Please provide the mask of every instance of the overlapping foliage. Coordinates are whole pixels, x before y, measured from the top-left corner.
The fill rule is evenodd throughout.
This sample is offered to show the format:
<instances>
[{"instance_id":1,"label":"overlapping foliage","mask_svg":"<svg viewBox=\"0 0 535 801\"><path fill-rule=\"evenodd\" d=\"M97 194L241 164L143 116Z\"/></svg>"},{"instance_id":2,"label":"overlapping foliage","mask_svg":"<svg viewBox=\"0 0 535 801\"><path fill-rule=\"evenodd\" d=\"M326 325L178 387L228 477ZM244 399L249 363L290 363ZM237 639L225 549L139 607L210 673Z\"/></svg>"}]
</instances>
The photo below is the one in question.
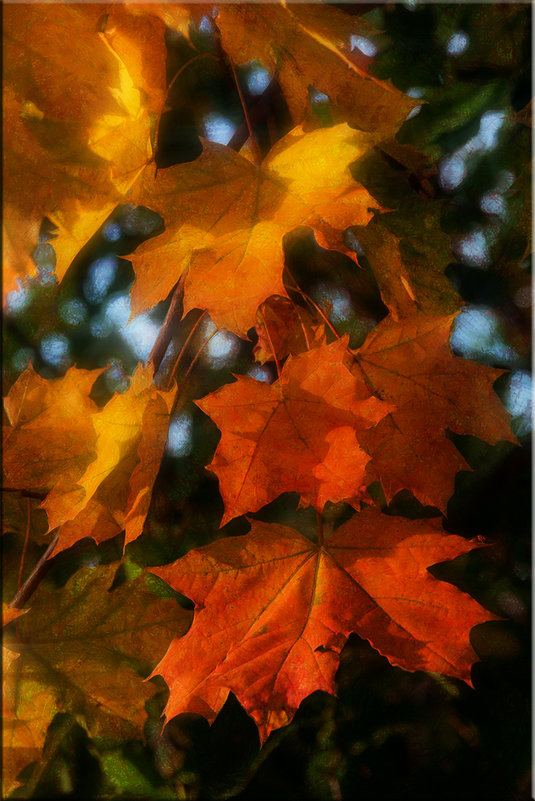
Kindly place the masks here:
<instances>
[{"instance_id":1,"label":"overlapping foliage","mask_svg":"<svg viewBox=\"0 0 535 801\"><path fill-rule=\"evenodd\" d=\"M290 723L302 700L317 690L335 694L340 652L352 632L365 639L395 666L444 674L471 684L471 628L497 617L463 592L427 569L480 547L482 542L445 533L439 520L454 492L456 474L470 467L456 445L455 435L477 437L486 443L517 442L493 385L503 371L454 356L449 337L461 299L443 273L449 261L449 238L441 226L442 203L425 190L430 158L395 137L417 102L369 72L367 60L351 50L351 36L375 36L368 21L328 6L274 5L173 6L28 4L5 6L4 290L33 279L33 259L43 217L54 223L57 279L63 279L76 256L120 203L133 202L161 215L165 230L141 243L131 257L135 274L131 305L136 315L167 299L170 308L148 365L137 366L127 389L103 403L95 391L101 371L72 367L61 377L49 381L29 367L10 388L4 400L4 488L27 499L27 541L36 497L48 520L38 542L48 544L47 559L63 555L87 537L101 545L124 532L124 548L135 542L141 552L170 423L191 398L190 381L199 353L183 368L184 350L173 349L172 327L194 315L189 337L206 321L254 344L255 361L273 366L270 382L239 374L195 402L220 430L220 441L205 467L217 477L223 508L221 527L240 516L249 531L211 532L213 543L193 542L188 554L152 570L183 598L162 589L140 558L131 578L132 561L78 570L58 589L43 586L22 601L24 616L7 615L4 757L7 794L29 775L22 770L41 758L55 714L70 714L94 738L141 737L156 676L162 676L169 690L165 720L189 711L213 721L232 692L258 725L260 740ZM168 93L195 60L215 59L243 101L245 136L226 145L202 140L200 153L188 161L161 167L158 150ZM305 237L327 258L342 259L354 297L366 286L382 313L357 336L338 332L328 303L316 303L292 265L291 248ZM259 147L237 69L255 59L280 91L291 122ZM210 29L215 51L198 50L172 77L166 76L166 25L191 44L201 19ZM260 517L265 506L289 492L299 495L299 507L315 509L318 530L305 532ZM403 490L434 511L436 520L415 520L393 515L388 504ZM398 192L366 178L376 157L395 164L405 184ZM312 113L310 99L314 91L328 98L328 120Z\"/></svg>"}]
</instances>

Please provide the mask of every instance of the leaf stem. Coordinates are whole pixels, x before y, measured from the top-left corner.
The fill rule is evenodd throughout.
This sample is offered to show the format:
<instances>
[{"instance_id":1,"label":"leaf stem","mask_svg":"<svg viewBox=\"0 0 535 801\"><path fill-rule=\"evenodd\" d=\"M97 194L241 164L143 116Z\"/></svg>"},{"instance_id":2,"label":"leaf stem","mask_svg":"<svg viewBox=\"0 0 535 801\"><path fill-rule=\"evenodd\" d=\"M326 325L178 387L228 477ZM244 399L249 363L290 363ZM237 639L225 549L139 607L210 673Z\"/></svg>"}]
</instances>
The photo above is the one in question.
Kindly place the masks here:
<instances>
[{"instance_id":1,"label":"leaf stem","mask_svg":"<svg viewBox=\"0 0 535 801\"><path fill-rule=\"evenodd\" d=\"M25 559L29 541L31 525L31 500L28 496L27 501L27 524L24 543L21 558L18 576L17 584L18 590L21 587L23 571L24 567Z\"/></svg>"},{"instance_id":2,"label":"leaf stem","mask_svg":"<svg viewBox=\"0 0 535 801\"><path fill-rule=\"evenodd\" d=\"M3 492L7 492L20 493L24 497L30 498L34 498L40 500L44 500L46 493L42 493L30 491L25 490L24 488L8 487L2 487L1 490Z\"/></svg>"},{"instance_id":3,"label":"leaf stem","mask_svg":"<svg viewBox=\"0 0 535 801\"><path fill-rule=\"evenodd\" d=\"M288 273L294 284L293 290L298 292L305 300L313 306L336 337L337 339L341 339L341 335L336 330L323 311L298 285L296 280L286 266L286 268ZM359 369L365 384L370 393L375 396L380 397L361 365L358 356L349 349L349 347L344 348L348 354L352 358Z\"/></svg>"},{"instance_id":4,"label":"leaf stem","mask_svg":"<svg viewBox=\"0 0 535 801\"><path fill-rule=\"evenodd\" d=\"M185 276L185 271L180 277L175 287L170 306L157 338L148 359L154 363L154 384L159 385L163 377L158 375L161 365L168 348L173 335L173 326L177 317L182 317L182 306L184 291Z\"/></svg>"},{"instance_id":5,"label":"leaf stem","mask_svg":"<svg viewBox=\"0 0 535 801\"><path fill-rule=\"evenodd\" d=\"M303 322L300 311L299 307L295 304L295 308L300 325L306 344L307 350L310 350L310 343L305 324Z\"/></svg>"},{"instance_id":6,"label":"leaf stem","mask_svg":"<svg viewBox=\"0 0 535 801\"><path fill-rule=\"evenodd\" d=\"M34 592L49 569L51 565L49 558L53 552L59 539L59 532L58 532L31 572L10 603L8 607L22 608Z\"/></svg>"},{"instance_id":7,"label":"leaf stem","mask_svg":"<svg viewBox=\"0 0 535 801\"><path fill-rule=\"evenodd\" d=\"M270 348L275 362L277 373L278 379L282 378L281 377L281 369L279 360L275 349L272 341L268 326L263 312L259 311L264 327Z\"/></svg>"},{"instance_id":8,"label":"leaf stem","mask_svg":"<svg viewBox=\"0 0 535 801\"><path fill-rule=\"evenodd\" d=\"M296 280L288 269L289 268L285 267L288 273L294 284L292 288L300 294L319 314L322 318L325 323L330 329L337 339L341 339L341 336L336 330L332 324L319 305L306 293L299 287Z\"/></svg>"},{"instance_id":9,"label":"leaf stem","mask_svg":"<svg viewBox=\"0 0 535 801\"><path fill-rule=\"evenodd\" d=\"M262 160L260 150L253 131L246 104L239 82L234 63L231 57L227 54L240 100L242 107L254 154L256 163L259 167Z\"/></svg>"},{"instance_id":10,"label":"leaf stem","mask_svg":"<svg viewBox=\"0 0 535 801\"><path fill-rule=\"evenodd\" d=\"M176 407L181 394L187 382L188 378L192 371L195 365L205 348L213 337L218 333L219 333L219 329L216 329L203 343L192 360L184 376L182 381L178 387L177 390L174 407Z\"/></svg>"},{"instance_id":11,"label":"leaf stem","mask_svg":"<svg viewBox=\"0 0 535 801\"><path fill-rule=\"evenodd\" d=\"M258 123L267 117L268 121L268 127L272 119L269 115L269 104L275 96L278 87L276 79L272 79L268 86L255 102L251 104L248 110L249 124ZM228 147L236 151L240 150L248 139L249 131L247 122L245 119L236 130L227 144ZM274 144L276 139L274 131L270 131L270 136L271 144Z\"/></svg>"},{"instance_id":12,"label":"leaf stem","mask_svg":"<svg viewBox=\"0 0 535 801\"><path fill-rule=\"evenodd\" d=\"M189 344L195 333L199 327L202 321L208 314L207 309L201 314L196 321L182 346L180 351L176 359L168 380L168 388L176 372L178 366Z\"/></svg>"}]
</instances>

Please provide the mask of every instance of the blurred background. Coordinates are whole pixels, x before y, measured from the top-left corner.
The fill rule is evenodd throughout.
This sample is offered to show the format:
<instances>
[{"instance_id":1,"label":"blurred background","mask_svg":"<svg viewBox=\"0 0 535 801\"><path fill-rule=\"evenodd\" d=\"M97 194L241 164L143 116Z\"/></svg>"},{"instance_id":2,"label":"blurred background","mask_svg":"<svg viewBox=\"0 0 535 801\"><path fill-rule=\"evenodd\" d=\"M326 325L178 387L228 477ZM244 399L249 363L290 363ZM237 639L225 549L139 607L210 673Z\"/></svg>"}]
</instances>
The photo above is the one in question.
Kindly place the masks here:
<instances>
[{"instance_id":1,"label":"blurred background","mask_svg":"<svg viewBox=\"0 0 535 801\"><path fill-rule=\"evenodd\" d=\"M379 149L355 166L355 174L384 207L394 208L390 231L410 238L418 258L443 265L450 283L465 301L450 339L455 354L505 370L495 387L510 414L519 445L501 443L493 448L474 438L450 435L474 471L458 473L445 527L454 534L483 537L494 545L433 569L434 574L455 583L504 620L477 627L471 638L481 661L472 668L475 692L459 681L394 668L364 640L352 635L342 655L335 697L317 692L302 704L292 725L273 734L261 751L255 726L232 696L212 727L196 716L180 716L161 733L160 715L166 699L165 684L150 706L145 743L91 740L69 715L57 715L48 736L56 742L38 779L14 792L13 797L235 799L333 799L518 800L530 799L530 453L531 431L531 7L523 4L427 4L409 0L401 4L335 4L351 15L364 15L380 34L351 37L350 46L359 63L419 101L398 134L398 141L426 154L412 168ZM98 403L125 389L136 364L149 358L171 300L130 319L130 291L135 275L128 257L143 240L163 230L163 220L148 208L120 206L76 258L60 286L56 280L53 227L43 223L41 242L33 254L38 276L9 295L4 318L4 391L30 363L46 379L62 375L69 367L106 368L92 391ZM126 549L132 565L162 564L220 536L248 529L241 519L218 531L222 505L215 479L204 470L218 441L218 429L191 403L242 372L267 382L276 379L274 364L254 362L254 329L248 342L216 327L194 310L173 329L166 362L184 348L177 377L181 390L144 535ZM159 129L158 167L194 160L202 150L200 137L247 150L243 111L234 81L215 58L197 60L173 85ZM361 272L347 256L321 249L306 229L285 238L289 272L340 333L348 332L355 348L386 314L365 252L355 238ZM259 62L236 68L262 154L292 126L280 89ZM99 547L87 539L69 551L69 560L56 560L47 580L60 587L80 565L105 563L122 557L120 537ZM197 52L216 53L212 20L203 16L191 29L191 41L168 31L168 80ZM20 499L10 498L4 512L6 596L11 599L25 528L18 515ZM306 534L315 528L315 518L297 507L298 497L288 493L254 516L291 524ZM328 96L310 87L308 126L332 124ZM438 514L401 492L386 511L419 518ZM43 548L43 517L34 509L35 535L26 564L35 563ZM339 504L326 512L341 520L350 511ZM296 292L291 297L311 310Z\"/></svg>"}]
</instances>

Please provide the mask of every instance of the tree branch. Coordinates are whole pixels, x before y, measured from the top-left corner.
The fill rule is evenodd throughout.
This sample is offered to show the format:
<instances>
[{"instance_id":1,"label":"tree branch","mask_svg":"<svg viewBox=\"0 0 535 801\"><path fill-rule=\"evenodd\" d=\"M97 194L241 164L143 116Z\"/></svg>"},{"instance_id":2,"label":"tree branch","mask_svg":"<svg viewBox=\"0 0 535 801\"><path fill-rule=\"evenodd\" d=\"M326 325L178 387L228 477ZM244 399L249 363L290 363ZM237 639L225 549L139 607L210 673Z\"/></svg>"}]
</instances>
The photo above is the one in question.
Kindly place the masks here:
<instances>
[{"instance_id":1,"label":"tree branch","mask_svg":"<svg viewBox=\"0 0 535 801\"><path fill-rule=\"evenodd\" d=\"M48 557L53 553L59 538L59 532L54 538L39 560L30 574L22 586L18 591L11 602L9 603L9 607L16 608L23 608L26 603L38 586L51 566L51 562Z\"/></svg>"}]
</instances>

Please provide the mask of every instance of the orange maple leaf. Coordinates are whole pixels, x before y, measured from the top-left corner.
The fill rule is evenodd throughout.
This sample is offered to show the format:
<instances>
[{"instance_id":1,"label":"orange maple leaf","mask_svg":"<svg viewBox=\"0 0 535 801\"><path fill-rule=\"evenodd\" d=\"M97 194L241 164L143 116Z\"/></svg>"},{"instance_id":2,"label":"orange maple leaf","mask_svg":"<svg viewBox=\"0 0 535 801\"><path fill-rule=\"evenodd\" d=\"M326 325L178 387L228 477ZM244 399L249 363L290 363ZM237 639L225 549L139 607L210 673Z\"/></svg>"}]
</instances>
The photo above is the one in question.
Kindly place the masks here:
<instances>
[{"instance_id":1,"label":"orange maple leaf","mask_svg":"<svg viewBox=\"0 0 535 801\"><path fill-rule=\"evenodd\" d=\"M368 468L369 479L380 479L388 501L401 489L409 489L423 504L430 504L444 511L454 489L455 474L460 470L470 469L464 459L446 435L448 429L455 433L475 436L491 444L504 440L517 442L510 428L510 418L493 388L493 383L504 372L454 355L448 342L454 315L435 317L416 314L411 318L397 323L388 316L370 333L362 347L355 352L356 364L353 369L356 375L363 376L379 397L395 405L395 410L372 430L362 432L361 442L373 459Z\"/></svg>"},{"instance_id":2,"label":"orange maple leaf","mask_svg":"<svg viewBox=\"0 0 535 801\"><path fill-rule=\"evenodd\" d=\"M196 308L207 309L216 325L244 336L255 323L256 311L260 303L273 294L286 295L282 279L284 263L283 236L298 226L311 226L321 245L344 251L343 232L349 225L368 222L377 203L352 177L348 166L374 144L376 139L342 124L308 133L297 127L279 141L258 168L242 156L221 145L205 142L204 151L196 161L160 170L156 178L146 172L135 191L135 201L163 215L166 222L165 233L140 245L133 257L137 278L132 290L132 306L135 311L143 310L166 297L185 267L189 267L185 284L184 311Z\"/></svg>"},{"instance_id":3,"label":"orange maple leaf","mask_svg":"<svg viewBox=\"0 0 535 801\"><path fill-rule=\"evenodd\" d=\"M3 456L4 486L16 489L48 492L66 473L76 480L95 457L96 451L96 436L91 416L98 411L98 406L88 397L99 372L72 368L60 379L46 380L39 376L31 366L17 380L4 400L4 407L9 422L3 429Z\"/></svg>"},{"instance_id":4,"label":"orange maple leaf","mask_svg":"<svg viewBox=\"0 0 535 801\"><path fill-rule=\"evenodd\" d=\"M213 721L231 690L258 725L262 742L272 729L288 724L301 701L316 689L333 693L340 652L350 632L358 633L394 664L405 669L439 672L470 682L470 666L477 657L468 640L471 627L495 617L454 586L433 577L426 568L472 550L478 544L453 535L445 535L437 523L390 517L370 507L341 525L321 547L286 526L255 522L246 536L224 539L192 551L171 565L150 569L198 605L192 627L185 637L174 640L154 672L164 677L171 691L165 712L168 720L181 712L195 712Z\"/></svg>"},{"instance_id":5,"label":"orange maple leaf","mask_svg":"<svg viewBox=\"0 0 535 801\"><path fill-rule=\"evenodd\" d=\"M322 345L287 361L278 380L272 385L239 375L235 384L226 385L196 403L221 429L222 437L209 468L218 476L225 509L222 525L235 516L257 510L285 491L299 492L303 502L321 511L327 501L346 501L356 506L365 495L365 468L370 456L359 446L358 438L360 431L377 423L394 408L372 396L362 381L352 376L345 365L347 342L346 337L329 345Z\"/></svg>"},{"instance_id":6,"label":"orange maple leaf","mask_svg":"<svg viewBox=\"0 0 535 801\"><path fill-rule=\"evenodd\" d=\"M367 38L377 33L367 21L331 7L326 8L319 4L289 4L282 2L259 6L255 4L222 4L218 12L217 20L223 47L236 63L242 64L255 59L261 61L271 73L276 73L295 123L302 123L309 101L309 87L328 95L334 120L349 122L362 130L379 133L382 140L394 135L416 103L389 83L379 81L368 73L351 52L351 38L355 33Z\"/></svg>"},{"instance_id":7,"label":"orange maple leaf","mask_svg":"<svg viewBox=\"0 0 535 801\"><path fill-rule=\"evenodd\" d=\"M289 354L297 355L309 349L311 344L319 340L323 327L315 322L309 312L291 302L288 298L273 295L258 307L255 330L258 336L258 341L253 350L256 360L262 364L275 358L282 362Z\"/></svg>"}]
</instances>

